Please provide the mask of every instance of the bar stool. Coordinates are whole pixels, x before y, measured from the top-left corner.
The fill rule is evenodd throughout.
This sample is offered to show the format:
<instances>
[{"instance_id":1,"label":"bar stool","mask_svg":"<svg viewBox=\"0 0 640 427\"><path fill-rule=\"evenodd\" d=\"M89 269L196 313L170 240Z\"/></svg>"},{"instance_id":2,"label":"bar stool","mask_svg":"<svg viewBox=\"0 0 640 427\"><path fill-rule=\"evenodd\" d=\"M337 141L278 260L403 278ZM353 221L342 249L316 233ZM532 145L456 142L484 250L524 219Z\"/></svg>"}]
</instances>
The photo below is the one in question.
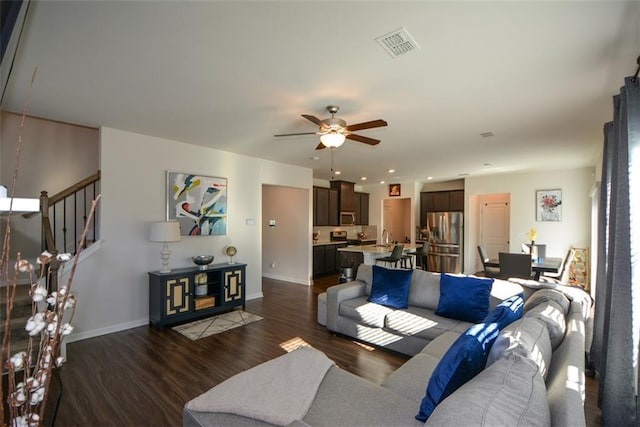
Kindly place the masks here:
<instances>
[{"instance_id":1,"label":"bar stool","mask_svg":"<svg viewBox=\"0 0 640 427\"><path fill-rule=\"evenodd\" d=\"M422 246L415 251L411 252L408 252L408 255L415 256L416 258L416 268L420 267L427 272L428 268L428 264L429 242L424 242Z\"/></svg>"},{"instance_id":2,"label":"bar stool","mask_svg":"<svg viewBox=\"0 0 640 427\"><path fill-rule=\"evenodd\" d=\"M397 267L398 262L402 260L402 266L404 266L403 251L403 246L399 245L396 245L392 252L389 256L377 258L374 263L382 262L392 264L394 268Z\"/></svg>"}]
</instances>

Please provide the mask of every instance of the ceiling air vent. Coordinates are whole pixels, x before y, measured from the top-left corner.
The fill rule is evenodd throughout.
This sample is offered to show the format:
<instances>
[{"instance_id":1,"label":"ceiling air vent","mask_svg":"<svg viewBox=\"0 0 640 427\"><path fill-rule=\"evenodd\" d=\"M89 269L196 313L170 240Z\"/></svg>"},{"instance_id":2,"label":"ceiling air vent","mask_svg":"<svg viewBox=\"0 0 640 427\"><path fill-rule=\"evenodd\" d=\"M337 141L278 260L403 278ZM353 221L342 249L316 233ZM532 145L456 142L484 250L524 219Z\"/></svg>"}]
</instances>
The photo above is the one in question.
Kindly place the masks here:
<instances>
[{"instance_id":1,"label":"ceiling air vent","mask_svg":"<svg viewBox=\"0 0 640 427\"><path fill-rule=\"evenodd\" d=\"M404 27L398 29L375 39L389 54L393 58L415 50L420 49L420 47Z\"/></svg>"}]
</instances>

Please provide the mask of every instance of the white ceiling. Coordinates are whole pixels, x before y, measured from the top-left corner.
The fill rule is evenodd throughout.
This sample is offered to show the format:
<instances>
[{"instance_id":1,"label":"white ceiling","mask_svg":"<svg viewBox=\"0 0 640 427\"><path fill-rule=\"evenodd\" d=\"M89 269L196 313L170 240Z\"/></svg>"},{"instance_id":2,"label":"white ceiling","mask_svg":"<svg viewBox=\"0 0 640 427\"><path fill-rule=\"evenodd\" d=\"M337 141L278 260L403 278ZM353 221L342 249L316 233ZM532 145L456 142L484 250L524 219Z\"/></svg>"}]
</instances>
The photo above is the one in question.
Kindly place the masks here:
<instances>
[{"instance_id":1,"label":"white ceiling","mask_svg":"<svg viewBox=\"0 0 640 427\"><path fill-rule=\"evenodd\" d=\"M351 141L335 151L335 168L342 171L341 179L357 182L365 175L372 182L434 179L438 181L478 175L595 165L602 143L602 124L612 118L611 97L618 92L625 76L634 74L640 49L640 2L593 1L479 1L413 2L245 1L136 1L32 2L2 108L20 113L34 67L39 67L29 109L29 115L89 126L107 126L312 168L316 179L330 179L330 150L316 151L317 135L275 138L273 134L314 131L318 128L299 115L305 113L326 119L325 105L340 105L339 116L350 124L381 118L390 123L388 127L356 132L383 141L374 147ZM422 48L393 59L375 42L375 38L401 27L405 27ZM484 139L479 133L492 131L496 136Z\"/></svg>"}]
</instances>

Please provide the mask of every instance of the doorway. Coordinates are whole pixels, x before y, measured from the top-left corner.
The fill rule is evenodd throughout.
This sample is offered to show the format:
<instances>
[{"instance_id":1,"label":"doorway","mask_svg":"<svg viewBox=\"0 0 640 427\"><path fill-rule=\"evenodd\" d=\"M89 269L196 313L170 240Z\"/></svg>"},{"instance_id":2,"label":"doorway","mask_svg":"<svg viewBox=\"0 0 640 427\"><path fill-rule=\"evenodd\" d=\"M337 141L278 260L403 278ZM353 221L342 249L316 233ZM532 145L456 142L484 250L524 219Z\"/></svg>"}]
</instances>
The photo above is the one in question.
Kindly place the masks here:
<instances>
[{"instance_id":1,"label":"doorway","mask_svg":"<svg viewBox=\"0 0 640 427\"><path fill-rule=\"evenodd\" d=\"M383 208L382 229L389 231L389 242L403 242L410 241L411 237L411 198L395 199L385 199L383 202Z\"/></svg>"},{"instance_id":2,"label":"doorway","mask_svg":"<svg viewBox=\"0 0 640 427\"><path fill-rule=\"evenodd\" d=\"M483 195L478 198L479 206L479 229L478 244L484 246L488 257L493 259L498 257L498 252L509 252L510 244L510 194L497 194L495 195ZM480 264L477 269L483 269Z\"/></svg>"}]
</instances>

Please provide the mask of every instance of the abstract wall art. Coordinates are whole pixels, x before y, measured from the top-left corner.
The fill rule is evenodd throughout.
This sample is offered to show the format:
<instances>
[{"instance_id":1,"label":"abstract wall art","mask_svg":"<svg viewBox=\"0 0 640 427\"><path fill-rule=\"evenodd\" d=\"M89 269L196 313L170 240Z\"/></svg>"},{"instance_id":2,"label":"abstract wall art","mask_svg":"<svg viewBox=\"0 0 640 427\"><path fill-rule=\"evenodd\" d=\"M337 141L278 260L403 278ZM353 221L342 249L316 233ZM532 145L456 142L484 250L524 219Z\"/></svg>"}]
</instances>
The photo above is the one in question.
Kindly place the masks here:
<instances>
[{"instance_id":1,"label":"abstract wall art","mask_svg":"<svg viewBox=\"0 0 640 427\"><path fill-rule=\"evenodd\" d=\"M167 171L166 179L167 195L167 220L177 220L180 224L181 236L225 235L227 231L227 197L228 191L226 178L214 177L177 172Z\"/></svg>"}]
</instances>

